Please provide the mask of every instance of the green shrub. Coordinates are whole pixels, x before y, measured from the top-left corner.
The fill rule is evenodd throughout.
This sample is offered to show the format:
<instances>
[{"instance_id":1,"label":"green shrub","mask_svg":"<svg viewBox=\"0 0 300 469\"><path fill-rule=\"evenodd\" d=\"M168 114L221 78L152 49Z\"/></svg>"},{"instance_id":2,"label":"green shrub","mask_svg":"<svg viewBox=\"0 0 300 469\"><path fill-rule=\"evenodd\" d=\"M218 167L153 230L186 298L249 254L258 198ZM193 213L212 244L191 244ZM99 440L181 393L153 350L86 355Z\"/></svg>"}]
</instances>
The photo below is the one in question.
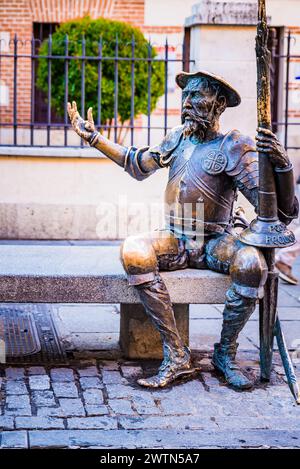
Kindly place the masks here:
<instances>
[{"instance_id":1,"label":"green shrub","mask_svg":"<svg viewBox=\"0 0 300 469\"><path fill-rule=\"evenodd\" d=\"M156 52L149 44L140 30L128 24L101 18L93 20L89 17L70 21L61 24L52 36L52 55L65 55L65 40L68 36L69 56L82 56L82 38L85 37L86 49L86 56L98 56L99 39L102 38L102 57L115 57L116 36L119 44L119 57L131 57L132 51L131 41L133 37L135 42L135 57L142 58L147 58L150 50L151 58L156 57ZM101 111L101 125L111 125L114 114L114 98L115 60L102 60ZM118 61L118 119L122 126L130 118L131 100L131 61ZM134 115L147 114L148 92L148 63L144 61L136 61L134 66L135 76ZM52 91L51 102L52 107L60 117L64 115L64 98L65 90L64 59L52 59L51 86ZM95 123L97 119L98 71L98 60L85 60L85 110L93 106ZM81 91L81 75L82 59L70 59L69 64L69 100L76 100L80 111ZM155 108L158 100L164 91L164 62L152 62L151 73L151 111ZM40 57L37 73L37 87L48 93L48 60ZM42 43L39 52L39 56L48 55L48 39Z\"/></svg>"}]
</instances>

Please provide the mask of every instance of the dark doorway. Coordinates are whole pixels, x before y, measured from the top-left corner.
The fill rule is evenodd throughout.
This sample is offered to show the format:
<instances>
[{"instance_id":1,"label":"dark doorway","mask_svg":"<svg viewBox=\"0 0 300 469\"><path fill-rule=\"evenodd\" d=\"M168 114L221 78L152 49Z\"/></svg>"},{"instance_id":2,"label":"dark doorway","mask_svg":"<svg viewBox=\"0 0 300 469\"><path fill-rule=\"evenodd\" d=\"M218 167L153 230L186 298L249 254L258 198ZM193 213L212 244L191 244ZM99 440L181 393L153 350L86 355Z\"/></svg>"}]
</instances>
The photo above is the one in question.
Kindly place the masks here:
<instances>
[{"instance_id":1,"label":"dark doorway","mask_svg":"<svg viewBox=\"0 0 300 469\"><path fill-rule=\"evenodd\" d=\"M34 94L35 98L34 115L34 119L35 123L41 123L45 124L48 120L47 101L47 95L37 87L36 82L34 84ZM33 25L33 36L35 40L35 48L34 53L38 54L41 43L45 40L49 38L50 35L54 33L56 29L59 25L59 23L39 23L35 22ZM63 123L63 118L56 115L55 111L51 109L51 123ZM35 64L35 78L37 75L38 61L36 59Z\"/></svg>"}]
</instances>

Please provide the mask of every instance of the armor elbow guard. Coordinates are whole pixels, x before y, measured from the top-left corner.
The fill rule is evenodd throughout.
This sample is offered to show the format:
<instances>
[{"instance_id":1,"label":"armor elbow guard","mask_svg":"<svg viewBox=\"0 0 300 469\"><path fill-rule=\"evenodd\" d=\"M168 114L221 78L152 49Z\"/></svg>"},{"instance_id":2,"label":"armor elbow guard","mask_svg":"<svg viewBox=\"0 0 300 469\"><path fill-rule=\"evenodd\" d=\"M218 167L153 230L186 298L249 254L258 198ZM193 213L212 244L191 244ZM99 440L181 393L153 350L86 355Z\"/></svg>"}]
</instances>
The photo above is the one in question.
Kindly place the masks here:
<instances>
[{"instance_id":1,"label":"armor elbow guard","mask_svg":"<svg viewBox=\"0 0 300 469\"><path fill-rule=\"evenodd\" d=\"M154 172L153 168L144 167L142 160L143 158L143 154L147 151L149 147L145 147L139 148L133 147L129 147L125 156L124 166L124 170L129 174L135 179L140 181L145 179L150 176Z\"/></svg>"},{"instance_id":2,"label":"armor elbow guard","mask_svg":"<svg viewBox=\"0 0 300 469\"><path fill-rule=\"evenodd\" d=\"M299 208L299 204L297 199L295 196L294 185L293 166L291 165L285 168L275 168L274 172L275 176L277 194L278 212L278 216L280 220L287 225L294 219L298 217Z\"/></svg>"}]
</instances>

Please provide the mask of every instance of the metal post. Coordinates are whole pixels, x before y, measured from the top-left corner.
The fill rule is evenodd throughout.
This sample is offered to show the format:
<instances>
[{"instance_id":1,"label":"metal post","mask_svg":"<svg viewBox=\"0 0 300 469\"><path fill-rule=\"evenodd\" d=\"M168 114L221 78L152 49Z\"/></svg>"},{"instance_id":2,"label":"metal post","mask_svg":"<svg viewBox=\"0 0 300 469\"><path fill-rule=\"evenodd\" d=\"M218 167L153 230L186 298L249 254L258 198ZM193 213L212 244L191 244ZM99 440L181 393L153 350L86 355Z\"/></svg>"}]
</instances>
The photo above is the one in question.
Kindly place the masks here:
<instances>
[{"instance_id":1,"label":"metal post","mask_svg":"<svg viewBox=\"0 0 300 469\"><path fill-rule=\"evenodd\" d=\"M114 80L114 142L116 143L118 139L117 130L118 132L118 52L119 54L118 45L118 36L116 33L115 57L115 61Z\"/></svg>"},{"instance_id":2,"label":"metal post","mask_svg":"<svg viewBox=\"0 0 300 469\"><path fill-rule=\"evenodd\" d=\"M147 87L148 91L147 108L147 144L150 145L150 141L151 127L150 129L151 123L151 82L152 62L152 47L149 41L148 48L148 80Z\"/></svg>"},{"instance_id":3,"label":"metal post","mask_svg":"<svg viewBox=\"0 0 300 469\"><path fill-rule=\"evenodd\" d=\"M85 58L86 50L85 45L86 45L85 41L85 37L86 36L82 35L82 45L81 64L81 114L85 119ZM81 139L81 147L83 147L84 143L83 139Z\"/></svg>"},{"instance_id":4,"label":"metal post","mask_svg":"<svg viewBox=\"0 0 300 469\"><path fill-rule=\"evenodd\" d=\"M31 44L31 113L30 134L30 143L32 147L34 144L34 132L35 110L35 57L34 59L35 51L35 40L33 36L32 35Z\"/></svg>"},{"instance_id":5,"label":"metal post","mask_svg":"<svg viewBox=\"0 0 300 469\"><path fill-rule=\"evenodd\" d=\"M131 102L130 119L130 123L131 141L131 145L133 145L134 135L134 105L135 85L135 38L133 34L132 38L131 51L132 52L131 57L132 57L131 64Z\"/></svg>"},{"instance_id":6,"label":"metal post","mask_svg":"<svg viewBox=\"0 0 300 469\"><path fill-rule=\"evenodd\" d=\"M97 125L100 130L101 122L101 104L102 94L101 96L102 90L102 54L103 46L102 37L100 37L98 45L98 85L97 106Z\"/></svg>"},{"instance_id":7,"label":"metal post","mask_svg":"<svg viewBox=\"0 0 300 469\"><path fill-rule=\"evenodd\" d=\"M167 114L168 100L168 40L166 37L165 48L165 62L164 60L165 68L165 81L164 100L164 135L166 135L168 126L168 118Z\"/></svg>"},{"instance_id":8,"label":"metal post","mask_svg":"<svg viewBox=\"0 0 300 469\"><path fill-rule=\"evenodd\" d=\"M69 122L67 110L68 97L69 93L69 61L67 57L68 57L69 53L69 47L68 36L66 33L65 40L65 71L65 78L64 76L65 82L64 104L64 146L67 146L67 142L68 130Z\"/></svg>"},{"instance_id":9,"label":"metal post","mask_svg":"<svg viewBox=\"0 0 300 469\"><path fill-rule=\"evenodd\" d=\"M14 39L14 68L13 72L14 82L14 90L13 117L13 125L14 145L17 145L17 71L18 45L18 41L17 34L15 34Z\"/></svg>"},{"instance_id":10,"label":"metal post","mask_svg":"<svg viewBox=\"0 0 300 469\"><path fill-rule=\"evenodd\" d=\"M51 79L51 69L52 43L52 36L50 33L48 40L48 93L47 114L47 146L50 146L50 139L51 119L51 88L52 84Z\"/></svg>"},{"instance_id":11,"label":"metal post","mask_svg":"<svg viewBox=\"0 0 300 469\"><path fill-rule=\"evenodd\" d=\"M285 123L284 127L285 129L285 133L284 144L286 150L288 146L288 122L289 102L289 84L290 64L290 58L291 38L291 33L289 30L288 34L287 43L287 52L286 61L287 59L286 68L286 73L285 94Z\"/></svg>"}]
</instances>

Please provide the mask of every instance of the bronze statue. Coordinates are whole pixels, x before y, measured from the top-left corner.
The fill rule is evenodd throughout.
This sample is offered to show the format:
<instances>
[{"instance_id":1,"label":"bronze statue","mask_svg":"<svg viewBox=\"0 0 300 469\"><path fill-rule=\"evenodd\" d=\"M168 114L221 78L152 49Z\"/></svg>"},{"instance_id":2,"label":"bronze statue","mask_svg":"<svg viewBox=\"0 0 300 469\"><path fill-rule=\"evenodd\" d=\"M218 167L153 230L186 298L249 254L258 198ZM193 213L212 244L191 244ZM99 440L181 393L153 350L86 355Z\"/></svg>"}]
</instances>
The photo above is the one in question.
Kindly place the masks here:
<instances>
[{"instance_id":1,"label":"bronze statue","mask_svg":"<svg viewBox=\"0 0 300 469\"><path fill-rule=\"evenodd\" d=\"M222 372L228 384L240 389L250 388L252 383L235 362L238 336L253 312L258 298L262 298L268 270L264 256L259 248L242 243L233 230L233 204L238 191L242 192L257 210L258 204L258 151L267 154L272 164L275 176L277 192L281 196L277 199L279 220L287 225L298 215L298 203L293 191L292 174L293 170L287 155L277 138L269 129L258 128L255 144L252 139L243 135L237 130L233 130L224 135L219 129L219 118L226 108L240 105L240 97L237 91L221 77L204 71L193 73L182 72L177 75L176 82L182 90L182 125L172 129L158 145L151 147L125 147L109 141L96 130L90 107L85 121L78 113L76 103L68 104L68 110L72 125L77 134L114 161L137 180L145 179L161 168L169 168L169 178L165 194L166 205L174 208L167 214L165 230L128 237L121 246L121 259L128 278L128 283L136 288L147 313L160 333L163 345L164 358L156 376L138 380L140 385L152 388L164 387L180 376L193 372L190 350L184 345L177 331L172 304L166 287L160 275L160 270L174 270L188 267L212 270L230 275L232 282L226 296L221 337L219 343L215 344L212 362L216 369ZM185 204L192 205L192 221L185 211ZM196 218L202 212L196 209L198 204L202 204L204 215L202 219ZM203 230L203 236L197 236L197 226Z\"/></svg>"}]
</instances>

